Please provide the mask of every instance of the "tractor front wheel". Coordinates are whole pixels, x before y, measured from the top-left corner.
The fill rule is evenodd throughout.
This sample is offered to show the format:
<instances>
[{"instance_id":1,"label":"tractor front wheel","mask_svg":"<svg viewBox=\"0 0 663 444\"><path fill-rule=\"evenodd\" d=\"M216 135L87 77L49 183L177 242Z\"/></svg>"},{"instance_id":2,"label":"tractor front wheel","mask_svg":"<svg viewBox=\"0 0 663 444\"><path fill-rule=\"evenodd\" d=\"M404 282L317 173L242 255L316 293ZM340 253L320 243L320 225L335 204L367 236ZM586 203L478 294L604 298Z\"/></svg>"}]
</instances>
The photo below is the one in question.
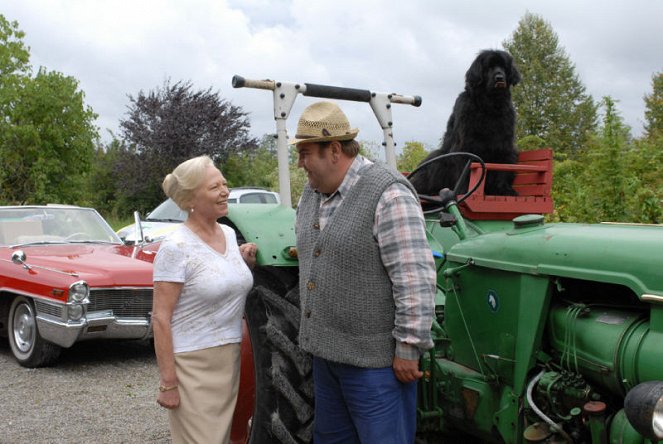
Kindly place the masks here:
<instances>
[{"instance_id":1,"label":"tractor front wheel","mask_svg":"<svg viewBox=\"0 0 663 444\"><path fill-rule=\"evenodd\" d=\"M300 317L299 292L297 267L257 267L254 274L254 287L247 299L245 313L253 353L256 393L254 413L252 418L249 442L253 444L266 443L308 443L312 442L313 418L313 388L310 356L299 349L298 336Z\"/></svg>"}]
</instances>

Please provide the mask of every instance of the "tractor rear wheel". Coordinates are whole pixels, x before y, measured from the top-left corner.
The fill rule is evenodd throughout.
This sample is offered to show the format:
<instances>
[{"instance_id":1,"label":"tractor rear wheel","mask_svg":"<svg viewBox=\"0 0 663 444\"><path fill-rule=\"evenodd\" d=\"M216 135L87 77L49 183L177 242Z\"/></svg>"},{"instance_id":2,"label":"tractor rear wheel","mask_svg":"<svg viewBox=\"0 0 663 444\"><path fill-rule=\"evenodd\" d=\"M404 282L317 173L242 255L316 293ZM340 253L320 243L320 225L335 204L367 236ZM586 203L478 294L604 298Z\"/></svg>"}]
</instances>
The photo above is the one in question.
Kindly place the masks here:
<instances>
[{"instance_id":1,"label":"tractor rear wheel","mask_svg":"<svg viewBox=\"0 0 663 444\"><path fill-rule=\"evenodd\" d=\"M254 287L247 299L245 313L253 354L256 390L255 408L251 422L250 443L254 444L271 443L287 443L298 444L312 442L313 420L313 388L310 356L299 349L298 338L300 316L299 293L297 267L257 267L254 273Z\"/></svg>"}]
</instances>

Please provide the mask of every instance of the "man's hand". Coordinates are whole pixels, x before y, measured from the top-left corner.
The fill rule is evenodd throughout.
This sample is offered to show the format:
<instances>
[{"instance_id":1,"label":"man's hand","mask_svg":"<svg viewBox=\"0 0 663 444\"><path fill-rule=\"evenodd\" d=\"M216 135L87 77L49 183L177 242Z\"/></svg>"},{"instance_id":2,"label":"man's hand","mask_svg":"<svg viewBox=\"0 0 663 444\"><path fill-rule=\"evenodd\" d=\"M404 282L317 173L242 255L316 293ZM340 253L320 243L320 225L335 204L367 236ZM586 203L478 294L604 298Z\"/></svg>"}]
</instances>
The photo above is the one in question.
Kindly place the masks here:
<instances>
[{"instance_id":1,"label":"man's hand","mask_svg":"<svg viewBox=\"0 0 663 444\"><path fill-rule=\"evenodd\" d=\"M409 360L400 358L395 356L393 360L393 364L392 366L396 377L399 381L403 383L407 383L415 381L423 376L423 372L419 371L419 360Z\"/></svg>"}]
</instances>

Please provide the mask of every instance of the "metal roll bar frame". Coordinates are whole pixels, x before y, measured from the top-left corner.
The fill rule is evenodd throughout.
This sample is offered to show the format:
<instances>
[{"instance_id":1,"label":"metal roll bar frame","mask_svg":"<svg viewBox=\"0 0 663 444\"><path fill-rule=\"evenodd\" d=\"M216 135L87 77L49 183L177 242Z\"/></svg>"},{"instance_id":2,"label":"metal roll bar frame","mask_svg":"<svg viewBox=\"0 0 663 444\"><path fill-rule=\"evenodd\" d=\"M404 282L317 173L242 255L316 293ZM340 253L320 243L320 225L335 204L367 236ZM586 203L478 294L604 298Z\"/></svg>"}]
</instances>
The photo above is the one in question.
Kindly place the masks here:
<instances>
[{"instance_id":1,"label":"metal roll bar frame","mask_svg":"<svg viewBox=\"0 0 663 444\"><path fill-rule=\"evenodd\" d=\"M273 91L274 117L276 122L278 171L281 202L284 206L292 207L288 160L288 151L286 121L298 94L311 97L362 102L369 103L383 131L383 136L386 155L386 163L396 169L395 147L392 128L393 124L391 109L391 104L407 104L417 107L421 106L422 100L420 96L405 96L393 93L384 93L372 92L368 90L306 83L281 82L272 80L254 80L235 75L232 79L232 87L237 88L250 88L268 90Z\"/></svg>"}]
</instances>

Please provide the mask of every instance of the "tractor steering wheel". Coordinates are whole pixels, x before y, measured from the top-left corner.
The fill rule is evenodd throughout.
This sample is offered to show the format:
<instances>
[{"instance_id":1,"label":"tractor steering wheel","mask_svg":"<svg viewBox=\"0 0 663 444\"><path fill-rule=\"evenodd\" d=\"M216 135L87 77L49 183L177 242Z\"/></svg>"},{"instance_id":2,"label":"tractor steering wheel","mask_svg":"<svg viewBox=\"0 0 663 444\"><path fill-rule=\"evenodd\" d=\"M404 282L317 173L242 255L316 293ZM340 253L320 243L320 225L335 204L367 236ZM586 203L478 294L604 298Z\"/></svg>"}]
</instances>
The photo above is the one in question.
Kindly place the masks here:
<instances>
[{"instance_id":1,"label":"tractor steering wheel","mask_svg":"<svg viewBox=\"0 0 663 444\"><path fill-rule=\"evenodd\" d=\"M481 183L485 180L486 172L486 166L484 161L478 156L474 154L466 152L454 152L440 155L435 157L420 164L415 170L410 173L408 177L411 177L419 171L435 162L454 157L464 157L468 159L451 192L457 205L464 201L477 190ZM481 175L476 184L459 199L455 199L458 194L468 175L470 168L471 162L478 162L481 166ZM439 206L433 210L425 211L425 213L432 213L441 211L448 201L448 198L442 198L443 190L440 190L440 195L436 196L424 195L419 194L419 197Z\"/></svg>"}]
</instances>

